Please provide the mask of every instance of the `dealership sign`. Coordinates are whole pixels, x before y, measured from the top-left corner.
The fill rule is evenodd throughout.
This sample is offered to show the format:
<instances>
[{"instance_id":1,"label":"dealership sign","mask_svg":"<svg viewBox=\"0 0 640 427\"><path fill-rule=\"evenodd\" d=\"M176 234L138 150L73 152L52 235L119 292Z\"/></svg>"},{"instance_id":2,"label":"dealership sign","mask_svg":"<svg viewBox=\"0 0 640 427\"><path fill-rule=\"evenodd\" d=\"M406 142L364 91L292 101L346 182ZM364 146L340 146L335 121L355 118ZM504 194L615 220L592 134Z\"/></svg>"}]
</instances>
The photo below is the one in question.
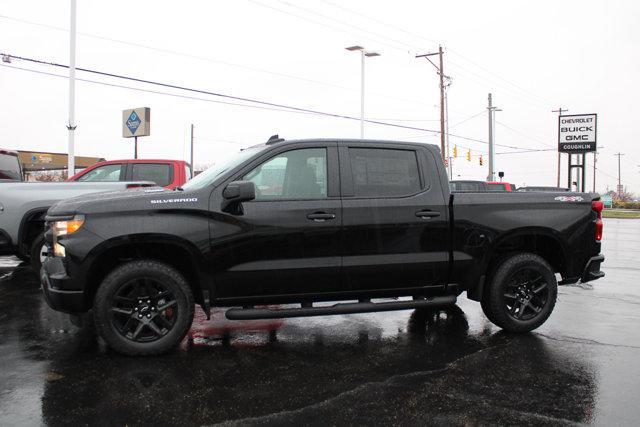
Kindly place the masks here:
<instances>
[{"instance_id":1,"label":"dealership sign","mask_svg":"<svg viewBox=\"0 0 640 427\"><path fill-rule=\"evenodd\" d=\"M560 152L573 153L596 152L597 114L582 114L580 115L565 115L559 116L559 127L558 131L559 141L559 145L558 149Z\"/></svg>"}]
</instances>

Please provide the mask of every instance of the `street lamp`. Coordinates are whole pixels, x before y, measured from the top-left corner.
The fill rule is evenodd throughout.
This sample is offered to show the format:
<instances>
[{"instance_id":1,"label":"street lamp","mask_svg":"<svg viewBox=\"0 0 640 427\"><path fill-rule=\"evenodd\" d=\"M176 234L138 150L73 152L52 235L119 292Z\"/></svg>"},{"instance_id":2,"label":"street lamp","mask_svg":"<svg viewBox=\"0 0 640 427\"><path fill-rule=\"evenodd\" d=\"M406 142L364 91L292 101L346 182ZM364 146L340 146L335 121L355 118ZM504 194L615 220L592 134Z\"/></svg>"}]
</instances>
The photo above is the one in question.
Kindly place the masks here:
<instances>
[{"instance_id":1,"label":"street lamp","mask_svg":"<svg viewBox=\"0 0 640 427\"><path fill-rule=\"evenodd\" d=\"M364 139L364 101L365 79L365 57L371 57L380 56L380 54L376 52L372 51L368 51L362 46L355 45L346 48L346 50L351 51L359 51L361 58L361 107L360 128L361 139Z\"/></svg>"}]
</instances>

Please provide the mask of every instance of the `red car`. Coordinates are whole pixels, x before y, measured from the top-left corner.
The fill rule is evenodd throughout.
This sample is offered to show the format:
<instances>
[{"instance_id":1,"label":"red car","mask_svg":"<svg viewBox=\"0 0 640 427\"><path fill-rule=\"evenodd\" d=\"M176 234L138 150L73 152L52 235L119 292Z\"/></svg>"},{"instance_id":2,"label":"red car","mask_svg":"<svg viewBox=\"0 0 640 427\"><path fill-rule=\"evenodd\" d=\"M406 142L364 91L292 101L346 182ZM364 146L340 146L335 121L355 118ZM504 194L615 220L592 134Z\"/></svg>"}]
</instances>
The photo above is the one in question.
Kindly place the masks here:
<instances>
[{"instance_id":1,"label":"red car","mask_svg":"<svg viewBox=\"0 0 640 427\"><path fill-rule=\"evenodd\" d=\"M516 188L514 184L512 184L505 182L486 182L488 189L488 191L503 192L509 192L516 191Z\"/></svg>"},{"instance_id":2,"label":"red car","mask_svg":"<svg viewBox=\"0 0 640 427\"><path fill-rule=\"evenodd\" d=\"M129 159L125 160L115 160L99 162L81 171L67 180L68 181L103 182L108 181L150 181L154 182L159 186L169 189L173 189L181 186L189 180L192 176L191 166L187 162L180 160L146 159Z\"/></svg>"}]
</instances>

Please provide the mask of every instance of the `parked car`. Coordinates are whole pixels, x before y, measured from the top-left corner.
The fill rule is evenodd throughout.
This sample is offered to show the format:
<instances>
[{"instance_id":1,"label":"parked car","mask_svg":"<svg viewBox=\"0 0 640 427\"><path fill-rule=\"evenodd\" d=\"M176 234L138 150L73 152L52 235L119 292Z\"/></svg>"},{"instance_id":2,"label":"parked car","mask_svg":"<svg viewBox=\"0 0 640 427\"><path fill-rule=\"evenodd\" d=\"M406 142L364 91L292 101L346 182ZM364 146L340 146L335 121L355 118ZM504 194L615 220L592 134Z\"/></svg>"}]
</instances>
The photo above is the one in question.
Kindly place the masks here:
<instances>
[{"instance_id":1,"label":"parked car","mask_svg":"<svg viewBox=\"0 0 640 427\"><path fill-rule=\"evenodd\" d=\"M516 191L516 185L505 182L491 182L491 181L486 183L488 191L497 192L509 192Z\"/></svg>"},{"instance_id":2,"label":"parked car","mask_svg":"<svg viewBox=\"0 0 640 427\"><path fill-rule=\"evenodd\" d=\"M3 149L0 149L0 182L8 182L23 181L23 174L22 169L17 152Z\"/></svg>"},{"instance_id":3,"label":"parked car","mask_svg":"<svg viewBox=\"0 0 640 427\"><path fill-rule=\"evenodd\" d=\"M571 191L567 188L562 187L540 186L530 186L526 187L521 187L516 190L516 191L521 192L566 192Z\"/></svg>"},{"instance_id":4,"label":"parked car","mask_svg":"<svg viewBox=\"0 0 640 427\"><path fill-rule=\"evenodd\" d=\"M228 319L239 320L369 312L452 305L462 292L480 303L489 320L509 332L529 332L544 323L555 307L557 292L556 274L560 274L562 284L591 281L605 275L601 271L602 205L596 193L450 193L447 176L438 147L426 144L359 140L275 141L243 150L228 161L217 164L184 185L184 192L146 190L97 194L59 202L48 210L46 239L49 250L41 272L42 289L51 308L71 313L77 321L80 314L92 310L96 329L112 348L124 354L141 355L164 353L181 342L193 320L195 301L209 315L211 307L236 307L225 311ZM406 299L373 301L385 297L410 297ZM329 306L315 303L344 300ZM272 304L300 304L281 308Z\"/></svg>"},{"instance_id":5,"label":"parked car","mask_svg":"<svg viewBox=\"0 0 640 427\"><path fill-rule=\"evenodd\" d=\"M68 181L89 182L139 181L151 181L162 187L173 189L181 186L189 180L192 176L191 166L187 162L180 160L142 159L130 159L126 160L115 160L99 162L85 169L68 179Z\"/></svg>"},{"instance_id":6,"label":"parked car","mask_svg":"<svg viewBox=\"0 0 640 427\"><path fill-rule=\"evenodd\" d=\"M450 191L455 192L484 192L489 191L488 188L487 183L483 181L461 180L450 181Z\"/></svg>"},{"instance_id":7,"label":"parked car","mask_svg":"<svg viewBox=\"0 0 640 427\"><path fill-rule=\"evenodd\" d=\"M30 260L34 270L39 271L44 252L44 218L47 211L53 204L61 200L87 194L131 188L155 186L152 182L87 182L77 183L55 182L40 183L36 182L6 182L0 185L0 255L15 255L24 260Z\"/></svg>"}]
</instances>

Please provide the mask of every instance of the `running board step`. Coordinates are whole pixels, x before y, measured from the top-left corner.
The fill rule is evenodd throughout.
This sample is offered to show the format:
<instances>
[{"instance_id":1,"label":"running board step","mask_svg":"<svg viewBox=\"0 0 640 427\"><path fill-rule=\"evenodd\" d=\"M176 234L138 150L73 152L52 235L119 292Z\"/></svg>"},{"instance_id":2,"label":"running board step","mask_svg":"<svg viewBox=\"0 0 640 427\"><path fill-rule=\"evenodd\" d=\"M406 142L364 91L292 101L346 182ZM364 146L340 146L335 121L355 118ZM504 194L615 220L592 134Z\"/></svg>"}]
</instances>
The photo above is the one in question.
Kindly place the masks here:
<instances>
[{"instance_id":1,"label":"running board step","mask_svg":"<svg viewBox=\"0 0 640 427\"><path fill-rule=\"evenodd\" d=\"M232 308L226 311L226 318L232 320L269 319L273 319L297 317L304 317L326 315L338 315L371 312L376 312L433 307L448 306L456 303L456 296L451 295L449 296L439 296L430 298L401 301L385 302L374 303L370 302L348 303L339 303L329 306L308 306L296 308L282 308L278 309L262 308Z\"/></svg>"}]
</instances>

